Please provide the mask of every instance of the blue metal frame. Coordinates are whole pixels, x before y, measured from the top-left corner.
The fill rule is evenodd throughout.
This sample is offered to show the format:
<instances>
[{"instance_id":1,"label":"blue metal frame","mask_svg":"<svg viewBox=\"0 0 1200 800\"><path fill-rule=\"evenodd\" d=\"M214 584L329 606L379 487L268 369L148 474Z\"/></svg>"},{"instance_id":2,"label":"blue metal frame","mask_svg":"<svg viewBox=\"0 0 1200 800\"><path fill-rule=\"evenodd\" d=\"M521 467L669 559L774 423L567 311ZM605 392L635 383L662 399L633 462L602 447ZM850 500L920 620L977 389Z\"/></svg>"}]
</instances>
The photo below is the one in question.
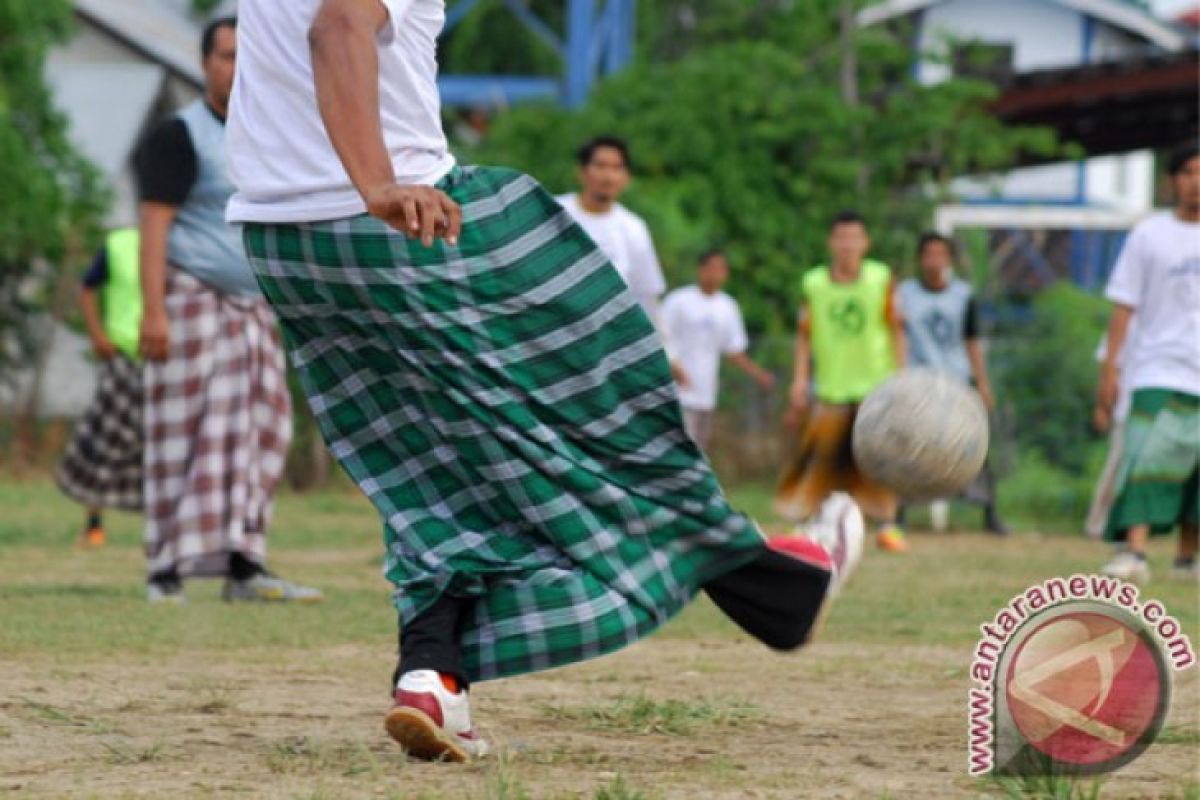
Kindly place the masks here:
<instances>
[{"instance_id":1,"label":"blue metal frame","mask_svg":"<svg viewBox=\"0 0 1200 800\"><path fill-rule=\"evenodd\" d=\"M636 0L567 0L565 33L561 35L532 11L524 0L503 0L504 4L524 26L561 56L563 68L561 77L506 75L442 75L439 84L444 105L452 107L500 107L534 101L558 101L569 107L582 106L598 79L625 67L633 58L636 11ZM452 30L479 5L480 0L459 0L447 12L443 35Z\"/></svg>"}]
</instances>

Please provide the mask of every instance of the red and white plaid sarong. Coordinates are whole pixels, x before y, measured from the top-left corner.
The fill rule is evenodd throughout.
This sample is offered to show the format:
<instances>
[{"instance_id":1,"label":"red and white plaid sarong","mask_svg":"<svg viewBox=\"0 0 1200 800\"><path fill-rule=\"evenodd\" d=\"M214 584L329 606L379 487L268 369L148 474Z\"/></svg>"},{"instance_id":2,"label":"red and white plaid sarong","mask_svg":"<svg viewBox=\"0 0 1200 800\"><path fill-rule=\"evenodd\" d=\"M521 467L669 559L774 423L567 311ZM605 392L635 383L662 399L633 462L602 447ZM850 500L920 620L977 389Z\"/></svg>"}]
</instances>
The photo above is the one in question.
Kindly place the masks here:
<instances>
[{"instance_id":1,"label":"red and white plaid sarong","mask_svg":"<svg viewBox=\"0 0 1200 800\"><path fill-rule=\"evenodd\" d=\"M263 299L236 297L216 292L201 281L173 267L167 277L166 308L170 326L170 354L166 362L147 362L144 373L145 411L145 547L151 574L174 568L182 575L224 575L233 551L261 564L265 559L265 539L275 489L282 474L292 431L291 403L285 376L285 364L272 313Z\"/></svg>"}]
</instances>

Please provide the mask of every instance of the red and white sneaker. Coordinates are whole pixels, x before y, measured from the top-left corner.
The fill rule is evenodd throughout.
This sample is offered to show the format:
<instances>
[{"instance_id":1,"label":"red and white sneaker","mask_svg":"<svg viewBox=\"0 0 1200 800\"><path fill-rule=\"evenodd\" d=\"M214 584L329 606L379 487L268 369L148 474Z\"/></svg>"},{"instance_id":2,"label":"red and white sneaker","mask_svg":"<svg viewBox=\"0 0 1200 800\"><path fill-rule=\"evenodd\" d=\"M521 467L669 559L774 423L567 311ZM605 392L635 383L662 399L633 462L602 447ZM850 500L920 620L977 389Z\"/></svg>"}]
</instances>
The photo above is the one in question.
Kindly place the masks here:
<instances>
[{"instance_id":1,"label":"red and white sneaker","mask_svg":"<svg viewBox=\"0 0 1200 800\"><path fill-rule=\"evenodd\" d=\"M460 763L487 755L490 746L478 734L471 723L468 693L463 689L454 694L446 688L439 674L432 670L416 670L403 674L394 693L395 705L384 720L388 734L412 756L428 760L442 760Z\"/></svg>"},{"instance_id":2,"label":"red and white sneaker","mask_svg":"<svg viewBox=\"0 0 1200 800\"><path fill-rule=\"evenodd\" d=\"M798 527L793 536L772 538L772 546L827 569L833 574L829 593L836 593L848 580L862 559L866 527L864 518L857 504L847 493L833 493L823 504L815 517Z\"/></svg>"},{"instance_id":3,"label":"red and white sneaker","mask_svg":"<svg viewBox=\"0 0 1200 800\"><path fill-rule=\"evenodd\" d=\"M866 526L861 511L849 495L837 492L826 500L816 517L798 528L794 535L772 537L768 542L770 547L830 572L831 578L816 618L806 641L811 641L822 626L835 598L857 567L862 558Z\"/></svg>"}]
</instances>

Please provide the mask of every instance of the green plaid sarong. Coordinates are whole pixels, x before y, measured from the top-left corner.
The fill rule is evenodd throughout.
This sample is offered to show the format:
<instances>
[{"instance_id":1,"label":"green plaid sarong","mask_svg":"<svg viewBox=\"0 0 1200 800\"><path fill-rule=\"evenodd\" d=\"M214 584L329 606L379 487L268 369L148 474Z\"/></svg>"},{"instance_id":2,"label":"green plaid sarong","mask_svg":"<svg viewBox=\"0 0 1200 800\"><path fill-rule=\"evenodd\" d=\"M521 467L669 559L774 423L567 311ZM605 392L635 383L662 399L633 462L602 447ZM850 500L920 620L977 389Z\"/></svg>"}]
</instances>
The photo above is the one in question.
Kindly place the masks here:
<instances>
[{"instance_id":1,"label":"green plaid sarong","mask_svg":"<svg viewBox=\"0 0 1200 800\"><path fill-rule=\"evenodd\" d=\"M532 178L508 170L467 167L456 170L439 186L463 207L464 226L458 245L426 248L369 216L296 225L252 224L245 228L245 244L262 288L281 321L295 368L332 452L377 508L385 524L386 564L402 626L444 594L478 599L462 640L469 678L481 680L549 668L615 650L654 630L687 603L702 584L755 558L764 538L747 518L731 510L706 462L684 430L668 363L650 321L595 244Z\"/></svg>"},{"instance_id":2,"label":"green plaid sarong","mask_svg":"<svg viewBox=\"0 0 1200 800\"><path fill-rule=\"evenodd\" d=\"M1147 523L1154 534L1166 534L1182 523L1195 523L1200 515L1200 397L1176 391L1161 389L1142 389L1134 392L1130 414L1126 426L1121 459L1114 484L1115 500L1109 515L1105 536L1110 541L1124 540L1128 528Z\"/></svg>"}]
</instances>

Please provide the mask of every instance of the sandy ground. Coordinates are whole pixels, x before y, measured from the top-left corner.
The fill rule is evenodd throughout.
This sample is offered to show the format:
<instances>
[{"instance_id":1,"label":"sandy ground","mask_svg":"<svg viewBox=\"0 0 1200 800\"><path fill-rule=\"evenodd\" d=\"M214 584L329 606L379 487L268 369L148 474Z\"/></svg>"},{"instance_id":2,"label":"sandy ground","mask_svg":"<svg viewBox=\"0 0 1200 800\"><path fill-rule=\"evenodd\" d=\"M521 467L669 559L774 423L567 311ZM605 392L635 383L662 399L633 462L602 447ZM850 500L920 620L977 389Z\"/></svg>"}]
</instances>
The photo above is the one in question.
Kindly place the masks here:
<instances>
[{"instance_id":1,"label":"sandy ground","mask_svg":"<svg viewBox=\"0 0 1200 800\"><path fill-rule=\"evenodd\" d=\"M320 652L275 653L264 664L199 663L197 653L171 663L95 664L70 667L0 662L0 795L19 797L208 797L216 795L274 798L438 797L590 797L607 788L609 797L722 798L956 798L995 793L997 788L965 776L965 653L956 649L818 644L797 656L774 656L748 641L659 638L651 639L612 657L557 672L476 686L474 705L482 731L497 746L498 756L469 766L409 763L381 732L390 653L349 645ZM1103 797L1193 797L1199 746L1191 741L1159 745L1104 784ZM610 717L622 697L647 700L658 708L709 709L693 723L681 722L668 712L642 720ZM1199 693L1194 669L1179 682L1171 726L1196 731Z\"/></svg>"}]
</instances>

